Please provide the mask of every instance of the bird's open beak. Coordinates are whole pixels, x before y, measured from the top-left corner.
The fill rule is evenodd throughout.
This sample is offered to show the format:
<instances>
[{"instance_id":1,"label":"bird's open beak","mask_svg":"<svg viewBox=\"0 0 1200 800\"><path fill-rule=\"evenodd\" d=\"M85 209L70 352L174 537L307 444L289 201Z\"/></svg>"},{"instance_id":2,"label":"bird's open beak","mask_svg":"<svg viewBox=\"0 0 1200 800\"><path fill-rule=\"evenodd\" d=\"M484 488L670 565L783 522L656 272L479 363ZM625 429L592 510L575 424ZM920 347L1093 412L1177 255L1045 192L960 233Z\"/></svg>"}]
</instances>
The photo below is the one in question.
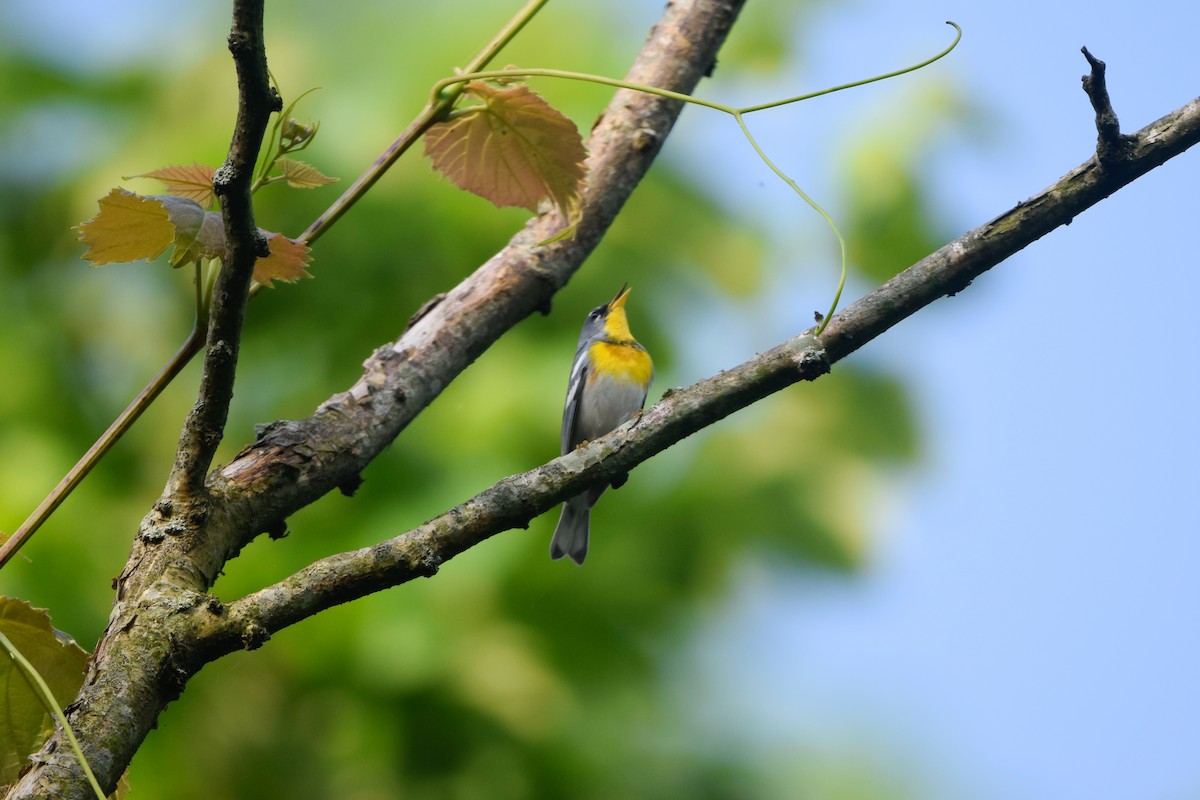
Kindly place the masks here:
<instances>
[{"instance_id":1,"label":"bird's open beak","mask_svg":"<svg viewBox=\"0 0 1200 800\"><path fill-rule=\"evenodd\" d=\"M623 309L627 298L630 292L630 287L628 283L625 283L614 298L608 305L608 309L610 312L617 309Z\"/></svg>"}]
</instances>

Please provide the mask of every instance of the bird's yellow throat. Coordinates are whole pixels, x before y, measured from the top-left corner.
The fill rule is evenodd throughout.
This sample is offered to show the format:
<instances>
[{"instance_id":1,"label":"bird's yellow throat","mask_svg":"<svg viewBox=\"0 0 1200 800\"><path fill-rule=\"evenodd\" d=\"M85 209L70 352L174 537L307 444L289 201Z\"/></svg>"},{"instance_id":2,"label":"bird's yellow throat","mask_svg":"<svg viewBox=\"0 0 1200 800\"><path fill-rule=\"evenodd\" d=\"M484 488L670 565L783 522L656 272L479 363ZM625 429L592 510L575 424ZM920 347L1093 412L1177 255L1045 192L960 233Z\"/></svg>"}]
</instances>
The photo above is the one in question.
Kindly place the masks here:
<instances>
[{"instance_id":1,"label":"bird's yellow throat","mask_svg":"<svg viewBox=\"0 0 1200 800\"><path fill-rule=\"evenodd\" d=\"M590 354L593 367L589 381L601 375L617 380L629 381L644 386L650 383L653 373L653 362L648 352L631 339L624 343L612 343L601 341L593 343L590 348Z\"/></svg>"}]
</instances>

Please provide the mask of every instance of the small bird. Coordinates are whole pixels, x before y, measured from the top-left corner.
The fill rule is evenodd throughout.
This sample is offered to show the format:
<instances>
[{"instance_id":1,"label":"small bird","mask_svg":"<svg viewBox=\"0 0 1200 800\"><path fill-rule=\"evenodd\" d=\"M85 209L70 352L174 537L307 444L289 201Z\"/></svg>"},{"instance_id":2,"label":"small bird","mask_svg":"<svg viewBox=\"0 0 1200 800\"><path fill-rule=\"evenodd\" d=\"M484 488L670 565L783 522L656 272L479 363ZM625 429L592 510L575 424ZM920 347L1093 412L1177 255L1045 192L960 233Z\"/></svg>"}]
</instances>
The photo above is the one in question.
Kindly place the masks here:
<instances>
[{"instance_id":1,"label":"small bird","mask_svg":"<svg viewBox=\"0 0 1200 800\"><path fill-rule=\"evenodd\" d=\"M596 439L610 432L640 412L643 407L654 372L652 359L644 347L635 340L630 331L625 310L630 288L626 283L611 302L591 310L583 325L571 372L563 416L561 446L563 455L572 451L582 443ZM550 545L551 559L558 559L566 555L582 566L588 551L590 510L608 486L603 483L569 499L564 504L561 516Z\"/></svg>"}]
</instances>

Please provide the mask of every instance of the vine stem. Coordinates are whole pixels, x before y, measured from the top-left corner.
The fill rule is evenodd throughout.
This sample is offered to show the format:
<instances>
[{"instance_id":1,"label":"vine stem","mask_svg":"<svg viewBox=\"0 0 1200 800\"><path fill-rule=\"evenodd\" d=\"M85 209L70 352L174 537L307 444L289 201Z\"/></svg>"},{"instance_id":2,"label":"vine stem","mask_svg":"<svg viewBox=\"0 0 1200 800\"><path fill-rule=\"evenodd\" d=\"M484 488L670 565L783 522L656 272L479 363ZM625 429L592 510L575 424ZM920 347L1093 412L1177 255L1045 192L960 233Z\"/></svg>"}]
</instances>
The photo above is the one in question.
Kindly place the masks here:
<instances>
[{"instance_id":1,"label":"vine stem","mask_svg":"<svg viewBox=\"0 0 1200 800\"><path fill-rule=\"evenodd\" d=\"M840 277L829 310L819 322L813 335L817 336L821 335L836 311L846 282L848 270L848 256L846 242L835 222L825 209L812 198L789 176L776 166L757 142L746 125L743 115L744 111L734 112L734 117L744 135L761 160L782 180L810 207L822 217L835 236L839 245L840 267Z\"/></svg>"},{"instance_id":2,"label":"vine stem","mask_svg":"<svg viewBox=\"0 0 1200 800\"><path fill-rule=\"evenodd\" d=\"M886 80L919 70L934 63L951 53L957 46L961 40L963 33L962 29L957 23L948 20L944 23L954 28L955 32L955 37L949 45L938 53L919 63L884 74L836 86L781 100L740 108L740 113L745 114L777 107L826 95L880 81Z\"/></svg>"},{"instance_id":3,"label":"vine stem","mask_svg":"<svg viewBox=\"0 0 1200 800\"><path fill-rule=\"evenodd\" d=\"M589 73L539 68L465 72L438 81L431 91L430 108L455 88L455 99L470 80L485 80L497 78L561 78L638 91L723 112L732 117L762 162L823 219L836 236L841 266L838 284L828 311L817 325L815 335L820 336L837 310L842 291L846 286L847 259L846 242L832 216L769 158L745 124L745 115L855 88L919 70L949 55L962 39L962 28L948 19L946 23L954 28L954 41L935 55L916 64L874 76L787 98L753 106L736 107L679 92Z\"/></svg>"},{"instance_id":4,"label":"vine stem","mask_svg":"<svg viewBox=\"0 0 1200 800\"><path fill-rule=\"evenodd\" d=\"M923 68L943 58L956 48L962 37L962 28L952 21L946 21L955 31L955 37L949 45L936 54L920 62L894 71L788 98L750 106L736 107L682 93L605 76L548 68L512 69L465 72L441 80L433 85L428 109L457 89L451 97L456 98L468 81L520 77L549 77L593 83L647 93L720 111L733 117L745 137L764 164L783 181L810 207L820 215L833 232L839 244L840 272L838 284L829 310L819 322L814 335L821 335L835 313L847 279L848 263L846 242L832 217L790 177L774 164L752 135L744 120L744 115L810 99L900 76Z\"/></svg>"},{"instance_id":5,"label":"vine stem","mask_svg":"<svg viewBox=\"0 0 1200 800\"><path fill-rule=\"evenodd\" d=\"M946 21L956 32L954 40L940 52L918 63L894 71L788 98L750 106L736 107L678 92L600 75L548 68L511 68L499 70L467 70L440 80L431 89L430 105L449 96L447 90L456 85L460 87L453 95L452 100L461 93L461 85L474 80L520 77L549 77L588 82L647 93L720 111L735 117L782 106L897 77L929 66L952 52L962 39L962 29L957 23Z\"/></svg>"}]
</instances>

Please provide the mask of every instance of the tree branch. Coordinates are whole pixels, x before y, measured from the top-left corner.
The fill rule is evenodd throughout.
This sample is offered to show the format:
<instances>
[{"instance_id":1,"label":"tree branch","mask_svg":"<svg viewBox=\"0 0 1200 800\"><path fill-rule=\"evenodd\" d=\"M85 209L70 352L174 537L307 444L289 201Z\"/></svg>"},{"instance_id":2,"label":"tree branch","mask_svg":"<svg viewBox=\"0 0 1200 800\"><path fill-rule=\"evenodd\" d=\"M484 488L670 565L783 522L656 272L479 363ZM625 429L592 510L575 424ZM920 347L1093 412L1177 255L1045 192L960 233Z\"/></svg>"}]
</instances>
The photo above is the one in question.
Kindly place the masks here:
<instances>
[{"instance_id":1,"label":"tree branch","mask_svg":"<svg viewBox=\"0 0 1200 800\"><path fill-rule=\"evenodd\" d=\"M471 499L411 531L374 546L325 558L278 583L228 605L226 615L211 617L201 635L219 652L261 645L271 633L332 606L420 577L431 577L446 560L504 530L528 527L530 520L591 485L612 482L642 462L724 417L800 380L813 380L830 370L822 344L806 332L738 366L682 390L671 390L639 419L541 467L502 480Z\"/></svg>"},{"instance_id":2,"label":"tree branch","mask_svg":"<svg viewBox=\"0 0 1200 800\"><path fill-rule=\"evenodd\" d=\"M238 115L226 161L213 177L214 190L221 202L228 254L215 285L202 375L196 403L184 423L174 469L168 482L167 495L179 501L201 494L205 477L223 435L232 395L242 328L254 264L258 257L268 255L267 244L255 225L251 197L254 167L271 113L281 109L281 99L270 85L263 32L263 0L235 0L228 44L235 64L239 91Z\"/></svg>"},{"instance_id":3,"label":"tree branch","mask_svg":"<svg viewBox=\"0 0 1200 800\"><path fill-rule=\"evenodd\" d=\"M68 715L96 775L106 790L112 788L161 712L200 667L218 655L199 634L224 608L205 593L226 561L259 532L276 529L286 516L337 486L354 486L359 471L409 423L450 381L507 330L534 311L547 309L551 297L583 263L650 165L680 111L680 103L631 92L618 92L589 140L591 181L575 240L541 248L536 246L562 226L555 213L533 220L506 247L412 325L396 343L375 352L362 379L351 390L333 397L305 422L272 425L228 467L196 491L197 468L202 474L220 437L228 405L248 281L256 250L244 233L255 229L242 188L253 166L242 170L232 153L250 139L236 136L222 178L228 240L243 244L224 266L211 324L202 395L187 422L169 488L143 522L124 571L116 582L117 595L107 628L91 658L83 686ZM715 63L716 53L745 0L677 0L668 6L629 73L630 80L689 93ZM57 734L46 743L9 797L81 800L90 794L78 767ZM237 55L261 44L261 0L256 9L238 3L231 45ZM239 63L239 86L261 85L266 61ZM264 104L275 101L259 91L249 102ZM245 34L256 18L258 36Z\"/></svg>"},{"instance_id":4,"label":"tree branch","mask_svg":"<svg viewBox=\"0 0 1200 800\"><path fill-rule=\"evenodd\" d=\"M398 341L375 352L355 387L330 399L307 420L273 424L226 468L207 479L213 502L203 513L180 513L166 496L147 517L121 580L109 627L94 653L85 685L69 713L101 782L111 788L161 711L202 665L233 649L260 645L271 632L340 602L435 571L446 560L499 531L518 527L588 484L611 479L707 425L798 380L814 378L873 338L942 295L954 295L985 271L1113 192L1200 140L1200 99L1134 134L1117 170L1099 156L1075 169L1051 187L917 263L834 318L819 341L804 333L737 368L665 397L636 423L537 469L505 480L420 528L373 547L320 560L291 578L226 606L204 594L220 567L259 531L276 529L290 513L337 486L353 487L359 471L453 378L509 327L546 303L588 254L656 153L679 110L676 103L620 92L592 136L593 177L577 239L541 249L534 246L560 223L551 215L535 220L502 251L413 323ZM688 92L709 65L740 4L719 5L674 3L644 49L630 79ZM86 787L56 734L9 797L87 797ZM235 307L221 331L234 331L232 358L213 367L214 400L227 406L246 287L229 281ZM203 461L207 428L218 417L197 404L196 455ZM236 198L227 207L227 226L234 220ZM209 349L223 340L213 325Z\"/></svg>"},{"instance_id":5,"label":"tree branch","mask_svg":"<svg viewBox=\"0 0 1200 800\"><path fill-rule=\"evenodd\" d=\"M1090 73L1082 77L1082 85L1089 98L1096 115L1096 125L1098 136L1097 157L1101 164L1109 167L1116 166L1128 156L1135 137L1121 134L1118 118L1112 106L1107 88L1105 75L1106 65L1090 53L1087 47L1082 47L1081 51L1091 67Z\"/></svg>"},{"instance_id":6,"label":"tree branch","mask_svg":"<svg viewBox=\"0 0 1200 800\"><path fill-rule=\"evenodd\" d=\"M561 230L562 219L553 211L531 220L503 249L451 291L422 308L397 342L379 348L365 363L363 376L347 391L331 397L307 420L276 422L260 431L258 438L208 481L215 505L223 508L232 525L207 540L207 550L194 552L195 563L214 578L224 563L260 532L281 530L287 516L336 488L351 493L359 482L358 473L468 366L515 324L536 311L547 312L552 298L591 253L652 163L681 109L681 103L625 89L617 92L588 139L589 184L583 200L583 214L573 239L542 247L536 245ZM631 81L689 93L712 67L719 47L742 5L742 0L691 0L669 4L626 77Z\"/></svg>"},{"instance_id":7,"label":"tree branch","mask_svg":"<svg viewBox=\"0 0 1200 800\"><path fill-rule=\"evenodd\" d=\"M200 631L215 654L262 644L273 632L330 607L412 579L434 575L443 562L503 530L527 527L530 520L590 485L611 480L700 429L795 382L820 377L833 364L935 300L964 290L975 278L1138 177L1200 141L1200 101L1196 100L1130 136L1130 155L1118 173L1105 170L1091 159L1040 193L931 254L834 317L819 341L806 332L739 366L683 390L671 391L637 421L537 469L504 479L464 503L413 530L373 546L324 558L286 579L228 605L226 615L209 618Z\"/></svg>"},{"instance_id":8,"label":"tree branch","mask_svg":"<svg viewBox=\"0 0 1200 800\"><path fill-rule=\"evenodd\" d=\"M270 88L263 34L263 0L235 0L228 43L236 68L239 90L238 114L226 162L214 178L214 188L221 201L229 252L215 286L202 375L197 399L184 424L175 463L155 513L173 520L157 538L144 533L135 541L129 565L115 583L118 592L108 628L91 659L83 690L69 711L89 763L106 791L111 791L166 702L178 695L189 672L175 662L182 656L169 646L170 635L164 626L174 604L209 586L199 579L186 554L210 517L203 481L224 431L232 394L246 301L255 260L268 251L255 226L250 198L254 166L271 112L281 109L280 97ZM63 742L60 730L32 758L34 765L10 792L9 797L76 798L92 795L79 764ZM161 658L145 657L145 650L124 651L116 639L128 636L135 622L166 637L157 643ZM172 584L180 589L164 601L160 592ZM169 536L173 540L170 547L160 547ZM144 669L138 680L126 681Z\"/></svg>"},{"instance_id":9,"label":"tree branch","mask_svg":"<svg viewBox=\"0 0 1200 800\"><path fill-rule=\"evenodd\" d=\"M838 361L887 329L936 299L962 291L979 275L1058 227L1068 224L1080 213L1200 141L1200 97L1131 135L1129 154L1117 171L1104 167L1096 157L1080 165L1051 186L931 254L837 315L821 337L831 362Z\"/></svg>"}]
</instances>

